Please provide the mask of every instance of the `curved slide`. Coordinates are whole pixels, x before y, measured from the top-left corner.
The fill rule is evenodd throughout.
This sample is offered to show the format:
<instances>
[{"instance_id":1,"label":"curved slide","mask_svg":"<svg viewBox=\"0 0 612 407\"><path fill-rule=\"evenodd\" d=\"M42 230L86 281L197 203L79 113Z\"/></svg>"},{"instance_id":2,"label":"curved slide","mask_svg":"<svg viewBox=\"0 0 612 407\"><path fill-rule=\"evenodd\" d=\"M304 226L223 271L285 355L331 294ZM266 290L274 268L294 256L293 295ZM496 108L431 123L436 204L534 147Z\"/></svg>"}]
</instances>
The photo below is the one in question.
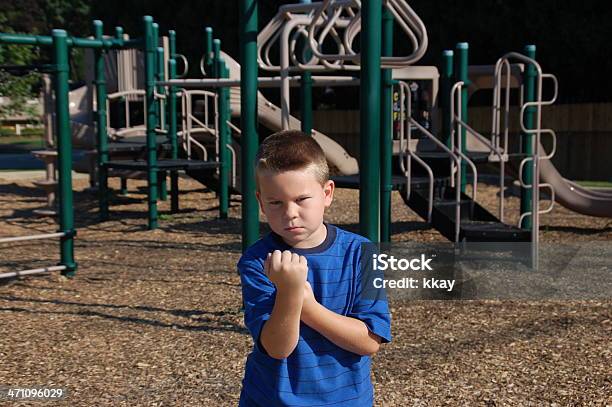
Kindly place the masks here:
<instances>
[{"instance_id":1,"label":"curved slide","mask_svg":"<svg viewBox=\"0 0 612 407\"><path fill-rule=\"evenodd\" d=\"M357 160L348 154L342 146L327 136L313 129L313 137L322 148L329 163L336 167L342 175L351 175L358 174L359 169ZM270 102L265 98L261 92L258 92L258 119L264 126L274 131L281 130L281 109ZM237 87L232 87L230 91L230 95L232 114L235 117L240 116L240 89ZM230 56L222 51L222 54L230 71L230 79L240 79L240 65ZM290 115L290 128L299 130L301 122L296 118Z\"/></svg>"},{"instance_id":2,"label":"curved slide","mask_svg":"<svg viewBox=\"0 0 612 407\"><path fill-rule=\"evenodd\" d=\"M598 217L612 217L612 190L610 191L586 188L564 178L558 171L550 160L540 160L540 175L541 182L552 184L555 194L555 201L568 209L581 214ZM471 134L467 133L467 142L469 150L481 152L487 150L482 143ZM541 150L545 151L542 145Z\"/></svg>"},{"instance_id":3,"label":"curved slide","mask_svg":"<svg viewBox=\"0 0 612 407\"><path fill-rule=\"evenodd\" d=\"M599 217L612 217L612 192L607 192L599 190L595 190L582 187L562 177L550 160L541 160L540 177L543 182L549 183L553 186L555 193L555 201L572 211L587 215Z\"/></svg>"}]
</instances>

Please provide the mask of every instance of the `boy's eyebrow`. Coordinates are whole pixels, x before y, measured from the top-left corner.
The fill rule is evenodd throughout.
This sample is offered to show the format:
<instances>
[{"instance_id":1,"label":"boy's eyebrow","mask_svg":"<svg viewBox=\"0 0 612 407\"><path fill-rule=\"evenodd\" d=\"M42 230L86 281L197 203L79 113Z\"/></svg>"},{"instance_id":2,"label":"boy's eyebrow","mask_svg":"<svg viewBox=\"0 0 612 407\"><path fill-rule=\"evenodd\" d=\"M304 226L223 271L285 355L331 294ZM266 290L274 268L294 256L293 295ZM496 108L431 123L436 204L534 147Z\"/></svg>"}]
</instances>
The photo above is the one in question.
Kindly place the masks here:
<instances>
[{"instance_id":1,"label":"boy's eyebrow","mask_svg":"<svg viewBox=\"0 0 612 407\"><path fill-rule=\"evenodd\" d=\"M283 200L274 196L267 196L263 198L266 201L272 201ZM313 196L312 195L311 193L304 193L299 195L294 199L299 199L309 197Z\"/></svg>"}]
</instances>

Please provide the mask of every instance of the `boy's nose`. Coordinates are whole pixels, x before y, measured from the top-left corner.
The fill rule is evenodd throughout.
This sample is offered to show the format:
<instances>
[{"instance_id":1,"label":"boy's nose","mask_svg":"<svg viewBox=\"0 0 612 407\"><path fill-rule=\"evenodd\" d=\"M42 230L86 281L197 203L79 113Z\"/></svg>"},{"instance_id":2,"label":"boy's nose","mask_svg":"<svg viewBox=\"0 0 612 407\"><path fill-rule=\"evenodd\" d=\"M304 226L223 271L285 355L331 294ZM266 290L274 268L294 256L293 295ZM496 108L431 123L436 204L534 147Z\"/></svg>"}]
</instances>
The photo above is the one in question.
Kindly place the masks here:
<instances>
[{"instance_id":1,"label":"boy's nose","mask_svg":"<svg viewBox=\"0 0 612 407\"><path fill-rule=\"evenodd\" d=\"M290 220L298 217L298 211L296 205L290 204L289 204L286 209L285 212L285 217Z\"/></svg>"}]
</instances>

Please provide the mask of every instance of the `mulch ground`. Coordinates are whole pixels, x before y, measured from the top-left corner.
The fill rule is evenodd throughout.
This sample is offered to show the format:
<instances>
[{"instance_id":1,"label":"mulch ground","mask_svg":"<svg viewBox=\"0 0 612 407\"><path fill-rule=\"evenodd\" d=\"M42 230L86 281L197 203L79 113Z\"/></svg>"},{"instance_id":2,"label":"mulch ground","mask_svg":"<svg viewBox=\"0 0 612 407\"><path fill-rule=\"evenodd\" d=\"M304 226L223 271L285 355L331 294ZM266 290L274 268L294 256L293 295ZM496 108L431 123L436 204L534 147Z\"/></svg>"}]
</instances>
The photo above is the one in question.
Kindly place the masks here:
<instances>
[{"instance_id":1,"label":"mulch ground","mask_svg":"<svg viewBox=\"0 0 612 407\"><path fill-rule=\"evenodd\" d=\"M115 196L110 221L98 224L96 196L86 191L86 181L75 181L75 209L78 234L75 250L79 268L76 278L66 279L57 274L0 282L0 386L58 386L68 389L68 398L51 404L65 406L237 406L245 359L253 343L242 321L240 285L235 266L241 254L239 200L232 201L230 220L219 220L215 195L190 180L182 180L181 213L169 215L169 202L160 203L161 218L159 230L146 231L145 183L131 180L128 197ZM374 359L373 377L379 406L612 406L612 301L391 301L393 342L384 346ZM53 232L57 227L51 219L34 216L32 211L45 205L43 193L27 181L9 182L0 180L0 237ZM584 217L559 207L544 217L541 238L543 242L612 241L612 220ZM0 249L0 272L53 265L58 261L58 247L54 240L5 244ZM418 219L395 194L393 198L393 241L445 241L441 236ZM349 230L358 230L358 192L339 189L327 220ZM478 198L493 210L496 204L494 188L483 186ZM33 405L33 401L14 402L0 401L0 405ZM519 200L510 198L508 214L515 212ZM576 280L588 279L588 270L581 270Z\"/></svg>"}]
</instances>

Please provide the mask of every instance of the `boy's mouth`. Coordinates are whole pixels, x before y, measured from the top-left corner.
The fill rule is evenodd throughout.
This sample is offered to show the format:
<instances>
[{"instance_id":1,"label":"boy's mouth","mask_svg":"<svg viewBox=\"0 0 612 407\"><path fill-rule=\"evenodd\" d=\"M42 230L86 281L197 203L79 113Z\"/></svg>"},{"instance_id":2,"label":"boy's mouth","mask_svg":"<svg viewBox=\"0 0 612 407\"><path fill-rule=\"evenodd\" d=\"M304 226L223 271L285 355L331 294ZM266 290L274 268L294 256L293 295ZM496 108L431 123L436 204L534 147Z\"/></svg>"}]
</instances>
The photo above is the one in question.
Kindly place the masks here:
<instances>
[{"instance_id":1,"label":"boy's mouth","mask_svg":"<svg viewBox=\"0 0 612 407\"><path fill-rule=\"evenodd\" d=\"M296 231L304 228L299 226L294 226L292 227L288 227L284 229L287 231Z\"/></svg>"}]
</instances>

